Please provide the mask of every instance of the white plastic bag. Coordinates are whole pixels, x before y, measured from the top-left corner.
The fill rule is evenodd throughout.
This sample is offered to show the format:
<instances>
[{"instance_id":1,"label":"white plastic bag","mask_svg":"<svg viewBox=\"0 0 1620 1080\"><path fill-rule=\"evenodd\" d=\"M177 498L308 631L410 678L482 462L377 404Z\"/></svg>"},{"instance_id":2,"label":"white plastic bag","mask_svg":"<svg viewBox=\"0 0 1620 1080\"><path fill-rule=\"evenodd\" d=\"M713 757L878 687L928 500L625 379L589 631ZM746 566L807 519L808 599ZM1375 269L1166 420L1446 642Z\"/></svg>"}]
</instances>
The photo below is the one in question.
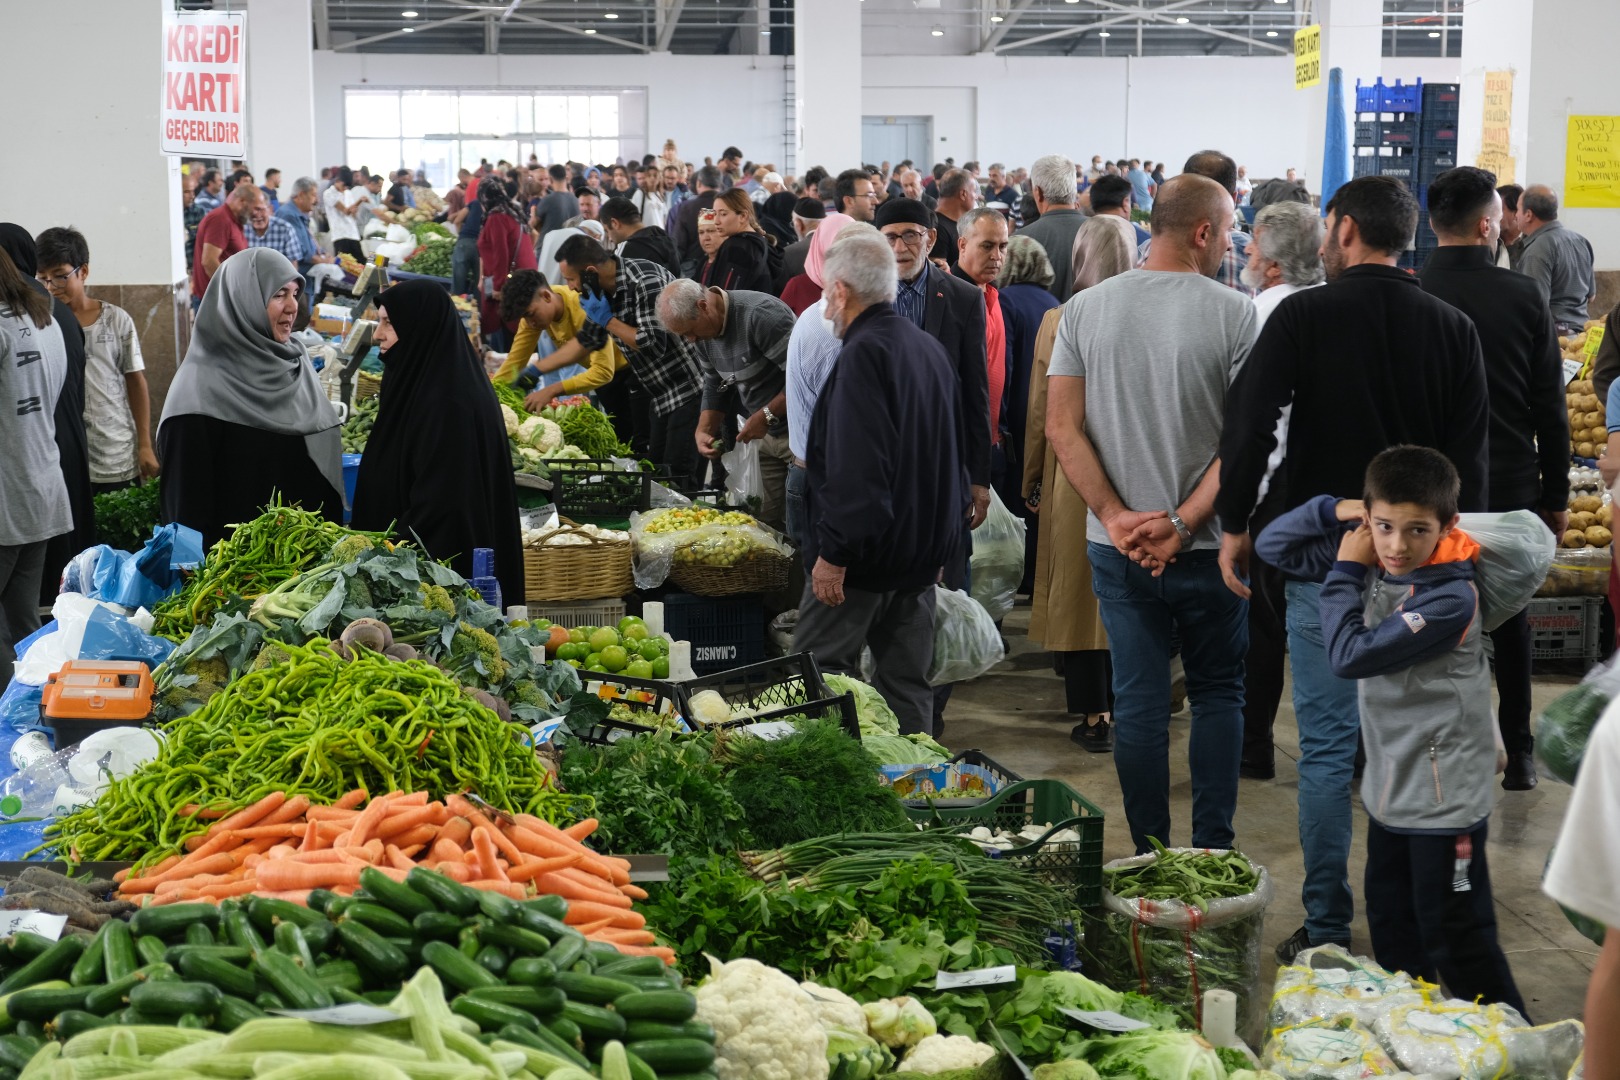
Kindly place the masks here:
<instances>
[{"instance_id":1,"label":"white plastic bag","mask_svg":"<svg viewBox=\"0 0 1620 1080\"><path fill-rule=\"evenodd\" d=\"M1480 545L1481 553L1477 564L1475 582L1479 593L1482 622L1486 631L1494 630L1525 607L1547 577L1556 551L1557 540L1542 520L1532 511L1521 510L1504 513L1462 514L1458 526Z\"/></svg>"},{"instance_id":2,"label":"white plastic bag","mask_svg":"<svg viewBox=\"0 0 1620 1080\"><path fill-rule=\"evenodd\" d=\"M759 439L746 442L738 442L733 448L722 455L721 461L727 471L726 488L731 504L757 513L763 501L764 485L760 463L761 443ZM739 428L744 421L739 416Z\"/></svg>"},{"instance_id":3,"label":"white plastic bag","mask_svg":"<svg viewBox=\"0 0 1620 1080\"><path fill-rule=\"evenodd\" d=\"M24 656L16 661L14 676L17 680L28 685L42 685L68 661L78 659L85 631L91 613L103 603L77 593L59 594L51 612L58 628L35 641Z\"/></svg>"},{"instance_id":4,"label":"white plastic bag","mask_svg":"<svg viewBox=\"0 0 1620 1080\"><path fill-rule=\"evenodd\" d=\"M970 561L970 589L972 597L983 605L993 621L1000 622L1012 609L1018 588L1024 574L1026 523L1011 512L992 488L986 520L972 535L973 546Z\"/></svg>"},{"instance_id":5,"label":"white plastic bag","mask_svg":"<svg viewBox=\"0 0 1620 1080\"><path fill-rule=\"evenodd\" d=\"M1000 633L985 607L965 592L951 590L937 585L933 659L928 675L930 685L939 686L974 679L985 673L1002 660L1005 654Z\"/></svg>"}]
</instances>

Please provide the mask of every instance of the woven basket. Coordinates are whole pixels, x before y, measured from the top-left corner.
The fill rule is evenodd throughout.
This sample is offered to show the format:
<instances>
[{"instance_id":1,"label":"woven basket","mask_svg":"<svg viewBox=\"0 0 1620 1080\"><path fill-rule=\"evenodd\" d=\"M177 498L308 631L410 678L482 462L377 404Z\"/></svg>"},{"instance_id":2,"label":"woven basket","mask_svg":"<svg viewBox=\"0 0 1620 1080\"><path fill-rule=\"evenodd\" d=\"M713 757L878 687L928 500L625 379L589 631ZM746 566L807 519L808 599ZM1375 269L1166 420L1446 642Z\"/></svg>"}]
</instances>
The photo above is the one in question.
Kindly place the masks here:
<instances>
[{"instance_id":1,"label":"woven basket","mask_svg":"<svg viewBox=\"0 0 1620 1080\"><path fill-rule=\"evenodd\" d=\"M792 558L778 553L761 551L735 566L712 566L697 564L673 564L670 571L670 579L684 591L700 596L717 597L764 593L786 588Z\"/></svg>"},{"instance_id":2,"label":"woven basket","mask_svg":"<svg viewBox=\"0 0 1620 1080\"><path fill-rule=\"evenodd\" d=\"M364 400L379 394L382 381L381 377L362 371L355 376L353 392L353 397L356 402Z\"/></svg>"},{"instance_id":3,"label":"woven basket","mask_svg":"<svg viewBox=\"0 0 1620 1080\"><path fill-rule=\"evenodd\" d=\"M550 535L575 533L585 538L588 543L524 548L525 602L560 602L623 596L633 591L632 546L629 540L611 540L586 534L575 523L563 517L562 525Z\"/></svg>"}]
</instances>

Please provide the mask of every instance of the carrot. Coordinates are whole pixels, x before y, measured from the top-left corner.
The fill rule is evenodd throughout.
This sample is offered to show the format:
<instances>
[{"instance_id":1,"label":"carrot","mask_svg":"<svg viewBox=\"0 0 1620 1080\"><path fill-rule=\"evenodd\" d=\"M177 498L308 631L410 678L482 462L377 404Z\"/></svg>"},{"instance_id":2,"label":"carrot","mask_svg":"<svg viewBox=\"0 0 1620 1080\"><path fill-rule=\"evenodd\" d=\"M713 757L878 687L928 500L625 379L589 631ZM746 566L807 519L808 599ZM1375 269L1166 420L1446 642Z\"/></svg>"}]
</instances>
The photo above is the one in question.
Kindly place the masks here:
<instances>
[{"instance_id":1,"label":"carrot","mask_svg":"<svg viewBox=\"0 0 1620 1080\"><path fill-rule=\"evenodd\" d=\"M558 876L573 883L580 888L594 892L602 898L602 902L621 907L631 907L631 901L616 887L600 878L590 876L582 867L575 867L557 872Z\"/></svg>"},{"instance_id":2,"label":"carrot","mask_svg":"<svg viewBox=\"0 0 1620 1080\"><path fill-rule=\"evenodd\" d=\"M434 842L430 851L431 860L437 862L460 862L463 856L463 852L461 848L450 841L441 837Z\"/></svg>"},{"instance_id":3,"label":"carrot","mask_svg":"<svg viewBox=\"0 0 1620 1080\"><path fill-rule=\"evenodd\" d=\"M403 854L399 848L389 843L385 849L385 856L389 865L409 871L415 867L415 863Z\"/></svg>"},{"instance_id":4,"label":"carrot","mask_svg":"<svg viewBox=\"0 0 1620 1080\"><path fill-rule=\"evenodd\" d=\"M358 860L346 854L341 850L333 848L324 848L319 850L298 852L289 857L290 861L306 864L343 864L348 863L363 864L364 860Z\"/></svg>"},{"instance_id":5,"label":"carrot","mask_svg":"<svg viewBox=\"0 0 1620 1080\"><path fill-rule=\"evenodd\" d=\"M177 854L168 857L148 868L136 877L148 877L160 874L173 867L181 861L182 857ZM115 880L122 882L130 877L129 870L119 872L124 877L115 876Z\"/></svg>"},{"instance_id":6,"label":"carrot","mask_svg":"<svg viewBox=\"0 0 1620 1080\"><path fill-rule=\"evenodd\" d=\"M576 841L582 842L590 836L599 826L598 820L594 818L587 818L561 831L567 836Z\"/></svg>"},{"instance_id":7,"label":"carrot","mask_svg":"<svg viewBox=\"0 0 1620 1080\"><path fill-rule=\"evenodd\" d=\"M429 804L429 793L425 791L419 791L410 793L391 793L385 797L388 802L388 813L395 814L409 808L418 808Z\"/></svg>"},{"instance_id":8,"label":"carrot","mask_svg":"<svg viewBox=\"0 0 1620 1080\"><path fill-rule=\"evenodd\" d=\"M279 807L263 818L259 824L264 825L272 825L289 823L304 815L311 805L309 797L301 795L290 798Z\"/></svg>"},{"instance_id":9,"label":"carrot","mask_svg":"<svg viewBox=\"0 0 1620 1080\"><path fill-rule=\"evenodd\" d=\"M487 891L497 892L516 900L525 900L528 896L527 891L523 885L507 881L495 880L473 880L466 883L469 887Z\"/></svg>"},{"instance_id":10,"label":"carrot","mask_svg":"<svg viewBox=\"0 0 1620 1080\"><path fill-rule=\"evenodd\" d=\"M311 864L289 859L263 863L258 868L258 884L267 889L276 890L309 889L339 885L358 885L361 867L353 864Z\"/></svg>"},{"instance_id":11,"label":"carrot","mask_svg":"<svg viewBox=\"0 0 1620 1080\"><path fill-rule=\"evenodd\" d=\"M445 860L429 867L442 875L464 884L473 880L474 874L472 868L459 861L453 861Z\"/></svg>"},{"instance_id":12,"label":"carrot","mask_svg":"<svg viewBox=\"0 0 1620 1080\"><path fill-rule=\"evenodd\" d=\"M570 911L575 903L584 902L593 902L603 907L618 907L622 905L613 901L614 897L605 893L583 887L574 880L564 877L559 873L541 873L533 876L532 880L536 888L543 893L561 896L570 900ZM630 899L614 894L625 908L631 907Z\"/></svg>"},{"instance_id":13,"label":"carrot","mask_svg":"<svg viewBox=\"0 0 1620 1080\"><path fill-rule=\"evenodd\" d=\"M408 859L414 860L416 856L426 849L426 844L419 843L410 845L400 849L402 854Z\"/></svg>"},{"instance_id":14,"label":"carrot","mask_svg":"<svg viewBox=\"0 0 1620 1080\"><path fill-rule=\"evenodd\" d=\"M209 829L207 835L211 836L221 833L258 824L261 820L282 806L287 800L286 792L278 791L268 795L246 808L220 821Z\"/></svg>"},{"instance_id":15,"label":"carrot","mask_svg":"<svg viewBox=\"0 0 1620 1080\"><path fill-rule=\"evenodd\" d=\"M290 844L278 844L269 849L264 855L267 860L274 860L288 857L296 853L296 848Z\"/></svg>"},{"instance_id":16,"label":"carrot","mask_svg":"<svg viewBox=\"0 0 1620 1080\"><path fill-rule=\"evenodd\" d=\"M402 848L410 846L424 846L432 841L438 834L437 825L425 824L403 833L387 838L386 842Z\"/></svg>"},{"instance_id":17,"label":"carrot","mask_svg":"<svg viewBox=\"0 0 1620 1080\"><path fill-rule=\"evenodd\" d=\"M607 919L599 919L589 922L576 924L574 928L588 938L612 927L612 921Z\"/></svg>"},{"instance_id":18,"label":"carrot","mask_svg":"<svg viewBox=\"0 0 1620 1080\"><path fill-rule=\"evenodd\" d=\"M608 926L586 936L594 940L603 941L613 944L650 945L655 943L656 937L652 932L644 929L640 930L631 930Z\"/></svg>"},{"instance_id":19,"label":"carrot","mask_svg":"<svg viewBox=\"0 0 1620 1080\"><path fill-rule=\"evenodd\" d=\"M333 809L347 810L356 808L370 797L365 788L356 788L340 797L333 805Z\"/></svg>"},{"instance_id":20,"label":"carrot","mask_svg":"<svg viewBox=\"0 0 1620 1080\"><path fill-rule=\"evenodd\" d=\"M334 807L311 807L306 814L307 819L325 822L332 821L339 821L349 824L360 815L358 811L332 806Z\"/></svg>"},{"instance_id":21,"label":"carrot","mask_svg":"<svg viewBox=\"0 0 1620 1080\"><path fill-rule=\"evenodd\" d=\"M513 843L524 854L535 857L549 858L562 856L584 851L588 857L589 851L580 846L563 843L524 827L515 827L508 832Z\"/></svg>"},{"instance_id":22,"label":"carrot","mask_svg":"<svg viewBox=\"0 0 1620 1080\"><path fill-rule=\"evenodd\" d=\"M636 956L656 956L672 967L676 964L677 956L673 949L665 946L639 946L626 944L614 943L616 947L622 954Z\"/></svg>"},{"instance_id":23,"label":"carrot","mask_svg":"<svg viewBox=\"0 0 1620 1080\"><path fill-rule=\"evenodd\" d=\"M619 891L624 895L633 899L642 900L647 899L649 895L646 890L638 886L631 884L619 885Z\"/></svg>"},{"instance_id":24,"label":"carrot","mask_svg":"<svg viewBox=\"0 0 1620 1080\"><path fill-rule=\"evenodd\" d=\"M244 895L256 891L258 884L254 879L235 882L209 885L197 890L200 898L214 900L235 896Z\"/></svg>"},{"instance_id":25,"label":"carrot","mask_svg":"<svg viewBox=\"0 0 1620 1080\"><path fill-rule=\"evenodd\" d=\"M131 893L154 892L157 886L171 880L182 880L199 874L228 872L236 867L237 861L231 854L216 853L200 858L189 856L163 873L126 881L121 888L122 892Z\"/></svg>"},{"instance_id":26,"label":"carrot","mask_svg":"<svg viewBox=\"0 0 1620 1080\"><path fill-rule=\"evenodd\" d=\"M448 808L471 823L475 831L481 827L489 830L493 842L511 861L519 861L522 854L507 835L469 801L460 795L447 796L446 803Z\"/></svg>"},{"instance_id":27,"label":"carrot","mask_svg":"<svg viewBox=\"0 0 1620 1080\"><path fill-rule=\"evenodd\" d=\"M309 819L306 824L301 842L299 846L301 851L313 851L319 847L319 837L318 822Z\"/></svg>"},{"instance_id":28,"label":"carrot","mask_svg":"<svg viewBox=\"0 0 1620 1080\"><path fill-rule=\"evenodd\" d=\"M425 824L434 824L438 811L431 807L408 806L396 811L390 812L382 823L376 828L376 835L385 841Z\"/></svg>"},{"instance_id":29,"label":"carrot","mask_svg":"<svg viewBox=\"0 0 1620 1080\"><path fill-rule=\"evenodd\" d=\"M645 918L639 913L632 910L621 909L590 901L577 900L571 901L564 921L569 925L580 926L606 919L611 926L635 929L639 929L645 926Z\"/></svg>"},{"instance_id":30,"label":"carrot","mask_svg":"<svg viewBox=\"0 0 1620 1080\"><path fill-rule=\"evenodd\" d=\"M307 905L308 897L310 890L261 890L257 891L256 895L269 898L285 900L296 903Z\"/></svg>"},{"instance_id":31,"label":"carrot","mask_svg":"<svg viewBox=\"0 0 1620 1080\"><path fill-rule=\"evenodd\" d=\"M351 829L348 844L353 845L363 845L371 838L386 813L388 803L382 800L373 800L355 821Z\"/></svg>"},{"instance_id":32,"label":"carrot","mask_svg":"<svg viewBox=\"0 0 1620 1080\"><path fill-rule=\"evenodd\" d=\"M288 824L259 825L237 830L232 830L229 835L242 840L258 839L267 837L280 838L299 836L305 832L307 826L303 824L286 823Z\"/></svg>"},{"instance_id":33,"label":"carrot","mask_svg":"<svg viewBox=\"0 0 1620 1080\"><path fill-rule=\"evenodd\" d=\"M568 868L578 861L580 855L576 853L551 859L533 859L515 864L508 870L507 875L513 881L531 880L537 876Z\"/></svg>"},{"instance_id":34,"label":"carrot","mask_svg":"<svg viewBox=\"0 0 1620 1080\"><path fill-rule=\"evenodd\" d=\"M497 854L493 838L494 829L479 824L472 834L473 848L477 861L477 868L481 878L492 880L507 880L496 864Z\"/></svg>"}]
</instances>

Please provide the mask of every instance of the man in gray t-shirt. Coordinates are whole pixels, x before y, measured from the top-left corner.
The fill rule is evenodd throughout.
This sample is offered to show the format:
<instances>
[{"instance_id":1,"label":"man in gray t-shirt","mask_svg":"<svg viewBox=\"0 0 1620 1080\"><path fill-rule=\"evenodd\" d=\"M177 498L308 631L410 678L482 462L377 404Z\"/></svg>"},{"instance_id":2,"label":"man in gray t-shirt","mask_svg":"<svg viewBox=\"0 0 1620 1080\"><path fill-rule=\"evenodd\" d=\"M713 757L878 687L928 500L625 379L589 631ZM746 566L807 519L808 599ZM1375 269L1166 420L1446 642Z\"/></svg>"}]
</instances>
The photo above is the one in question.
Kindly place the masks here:
<instances>
[{"instance_id":1,"label":"man in gray t-shirt","mask_svg":"<svg viewBox=\"0 0 1620 1080\"><path fill-rule=\"evenodd\" d=\"M1046 427L1064 473L1089 506L1087 538L1093 585L1112 648L1114 754L1128 823L1138 852L1151 851L1149 837L1171 844L1168 764L1171 636L1178 628L1194 720L1189 750L1193 797L1192 845L1230 848L1242 741L1243 668L1247 642L1247 603L1226 589L1217 560L1221 540L1212 509L1219 476L1218 450L1227 390L1257 336L1253 302L1213 280L1228 248L1234 210L1230 196L1218 183L1188 172L1162 186L1152 212L1152 249L1143 269L1120 275L1075 295L1065 306L1051 358ZM1107 749L1108 732L1095 725L1079 733L1087 749Z\"/></svg>"}]
</instances>

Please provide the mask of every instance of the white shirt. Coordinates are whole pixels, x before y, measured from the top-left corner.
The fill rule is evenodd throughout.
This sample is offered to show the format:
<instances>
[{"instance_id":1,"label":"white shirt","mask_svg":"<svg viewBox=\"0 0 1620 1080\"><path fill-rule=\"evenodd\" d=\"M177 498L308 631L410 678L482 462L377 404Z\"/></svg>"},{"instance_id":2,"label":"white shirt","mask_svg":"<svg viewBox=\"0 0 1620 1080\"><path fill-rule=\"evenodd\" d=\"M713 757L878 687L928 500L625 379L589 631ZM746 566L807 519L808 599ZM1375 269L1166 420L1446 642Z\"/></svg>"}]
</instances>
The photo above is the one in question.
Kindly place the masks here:
<instances>
[{"instance_id":1,"label":"white shirt","mask_svg":"<svg viewBox=\"0 0 1620 1080\"><path fill-rule=\"evenodd\" d=\"M1272 479L1284 460L1292 403L1283 406L1275 431L1276 445L1268 459L1266 471L1257 490L1256 504L1264 499L1269 489ZM1257 337L1270 315L1282 301L1292 294L1314 286L1300 286L1287 283L1281 283L1261 291L1254 298L1257 320Z\"/></svg>"},{"instance_id":2,"label":"white shirt","mask_svg":"<svg viewBox=\"0 0 1620 1080\"><path fill-rule=\"evenodd\" d=\"M1620 702L1611 703L1591 734L1552 858L1542 882L1544 893L1562 905L1611 927L1620 927L1620 844L1616 840L1616 823L1620 816L1620 719Z\"/></svg>"},{"instance_id":3,"label":"white shirt","mask_svg":"<svg viewBox=\"0 0 1620 1080\"><path fill-rule=\"evenodd\" d=\"M86 356L84 418L86 426L89 472L92 483L120 483L138 477L136 425L129 404L125 375L145 370L134 322L124 309L104 302L96 321L83 328Z\"/></svg>"},{"instance_id":4,"label":"white shirt","mask_svg":"<svg viewBox=\"0 0 1620 1080\"><path fill-rule=\"evenodd\" d=\"M360 240L360 228L359 217L345 214L336 209L340 205L352 209L366 200L368 194L363 188L353 187L341 192L334 186L328 188L321 198L327 217L329 236L334 240L347 239Z\"/></svg>"},{"instance_id":5,"label":"white shirt","mask_svg":"<svg viewBox=\"0 0 1620 1080\"><path fill-rule=\"evenodd\" d=\"M666 227L667 213L667 204L663 196L656 194L650 194L642 189L638 189L629 197L640 213L643 226L656 226L662 228Z\"/></svg>"},{"instance_id":6,"label":"white shirt","mask_svg":"<svg viewBox=\"0 0 1620 1080\"><path fill-rule=\"evenodd\" d=\"M790 451L800 461L806 460L808 437L815 406L822 388L842 348L842 341L827 328L825 317L826 302L823 298L807 309L797 318L789 340L786 362L786 398Z\"/></svg>"}]
</instances>

